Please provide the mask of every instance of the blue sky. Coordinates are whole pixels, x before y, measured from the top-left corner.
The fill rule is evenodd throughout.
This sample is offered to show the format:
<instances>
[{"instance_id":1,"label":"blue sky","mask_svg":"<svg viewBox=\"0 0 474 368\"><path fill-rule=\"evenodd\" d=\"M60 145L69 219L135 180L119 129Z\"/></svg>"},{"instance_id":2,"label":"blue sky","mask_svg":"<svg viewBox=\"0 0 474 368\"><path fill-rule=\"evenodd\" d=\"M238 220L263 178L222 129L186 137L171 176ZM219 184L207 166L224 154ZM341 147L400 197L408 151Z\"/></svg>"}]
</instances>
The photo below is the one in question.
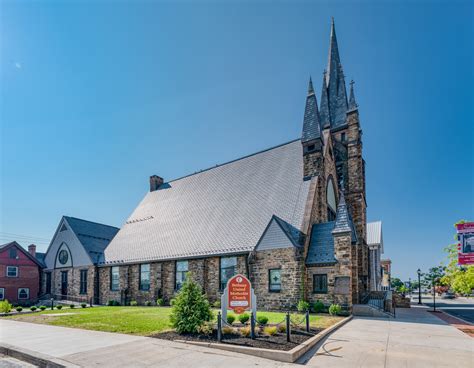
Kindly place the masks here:
<instances>
[{"instance_id":1,"label":"blue sky","mask_svg":"<svg viewBox=\"0 0 474 368\"><path fill-rule=\"evenodd\" d=\"M0 90L1 148L1 243L16 239L26 247L32 237L44 251L63 214L120 226L147 192L149 175L156 174L171 179L294 139L300 135L308 79L311 74L319 97L322 74L327 61L330 19L334 15L341 57L347 81L354 78L362 125L367 181L368 219L384 221L385 256L393 259L393 276L414 277L418 266L425 270L444 259L443 247L452 241L455 220L474 220L473 20L473 7L469 1L410 2L316 2L248 1L219 3L199 1L186 2L132 1L20 2L2 1L0 14L1 50Z\"/></svg>"}]
</instances>

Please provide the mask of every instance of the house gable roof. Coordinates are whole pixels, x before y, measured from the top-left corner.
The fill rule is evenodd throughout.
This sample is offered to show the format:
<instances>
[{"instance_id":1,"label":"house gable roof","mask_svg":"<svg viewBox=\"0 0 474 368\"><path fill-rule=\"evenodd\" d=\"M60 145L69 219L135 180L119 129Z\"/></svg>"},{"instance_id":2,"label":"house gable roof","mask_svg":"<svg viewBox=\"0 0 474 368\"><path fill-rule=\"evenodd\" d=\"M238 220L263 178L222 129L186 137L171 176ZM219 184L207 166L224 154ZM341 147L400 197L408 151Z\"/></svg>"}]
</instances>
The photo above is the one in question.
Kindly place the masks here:
<instances>
[{"instance_id":1,"label":"house gable roof","mask_svg":"<svg viewBox=\"0 0 474 368\"><path fill-rule=\"evenodd\" d=\"M154 260L174 259L248 252L253 250L274 215L292 227L301 232L310 181L303 181L303 160L301 140L298 139L216 167L163 184L155 191L148 193L132 214L105 251L106 263L127 263Z\"/></svg>"},{"instance_id":2,"label":"house gable roof","mask_svg":"<svg viewBox=\"0 0 474 368\"><path fill-rule=\"evenodd\" d=\"M12 247L16 247L19 250L26 256L40 267L43 268L44 264L38 259L34 257L18 243L14 241L1 245L0 246L0 251L6 250Z\"/></svg>"}]
</instances>

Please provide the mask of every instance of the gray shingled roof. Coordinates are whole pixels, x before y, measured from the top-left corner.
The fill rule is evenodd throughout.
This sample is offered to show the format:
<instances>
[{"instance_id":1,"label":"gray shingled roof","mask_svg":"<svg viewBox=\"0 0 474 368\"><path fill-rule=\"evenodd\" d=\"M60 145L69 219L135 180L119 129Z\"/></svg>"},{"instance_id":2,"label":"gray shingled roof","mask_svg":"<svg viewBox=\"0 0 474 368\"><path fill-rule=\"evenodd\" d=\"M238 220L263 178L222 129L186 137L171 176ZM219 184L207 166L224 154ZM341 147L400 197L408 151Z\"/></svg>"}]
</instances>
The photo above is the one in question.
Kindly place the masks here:
<instances>
[{"instance_id":1,"label":"gray shingled roof","mask_svg":"<svg viewBox=\"0 0 474 368\"><path fill-rule=\"evenodd\" d=\"M335 224L334 220L330 222L322 223L313 225L311 234L311 238L307 256L306 260L306 264L310 265L314 265L332 263L336 262L334 254L334 239L332 234Z\"/></svg>"},{"instance_id":2,"label":"gray shingled roof","mask_svg":"<svg viewBox=\"0 0 474 368\"><path fill-rule=\"evenodd\" d=\"M93 263L102 262L103 260L103 252L120 229L115 227L67 216L64 216L71 228L91 258Z\"/></svg>"},{"instance_id":3,"label":"gray shingled roof","mask_svg":"<svg viewBox=\"0 0 474 368\"><path fill-rule=\"evenodd\" d=\"M157 191L147 193L144 198L112 241L105 251L105 263L172 259L246 252L253 250L274 214L301 232L304 212L310 181L303 181L303 160L301 140L296 140L186 177L163 184Z\"/></svg>"},{"instance_id":4,"label":"gray shingled roof","mask_svg":"<svg viewBox=\"0 0 474 368\"><path fill-rule=\"evenodd\" d=\"M321 131L320 120L317 101L313 87L311 78L310 78L308 91L308 95L306 101L303 124L302 139L303 142L306 142L321 138Z\"/></svg>"}]
</instances>

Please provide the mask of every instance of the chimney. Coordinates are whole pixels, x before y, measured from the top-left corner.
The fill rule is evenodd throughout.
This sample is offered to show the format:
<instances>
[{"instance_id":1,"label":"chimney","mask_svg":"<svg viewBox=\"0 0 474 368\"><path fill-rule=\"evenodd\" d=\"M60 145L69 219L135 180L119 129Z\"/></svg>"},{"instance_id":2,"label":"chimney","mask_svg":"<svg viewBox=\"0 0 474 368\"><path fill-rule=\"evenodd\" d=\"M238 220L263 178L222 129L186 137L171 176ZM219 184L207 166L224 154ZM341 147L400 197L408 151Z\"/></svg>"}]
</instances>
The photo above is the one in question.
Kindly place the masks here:
<instances>
[{"instance_id":1,"label":"chimney","mask_svg":"<svg viewBox=\"0 0 474 368\"><path fill-rule=\"evenodd\" d=\"M34 244L32 244L28 246L28 251L30 254L32 256L36 258L36 245Z\"/></svg>"},{"instance_id":2,"label":"chimney","mask_svg":"<svg viewBox=\"0 0 474 368\"><path fill-rule=\"evenodd\" d=\"M164 180L160 176L156 175L152 175L151 177L150 175L150 192L156 191L159 187L159 186L163 184Z\"/></svg>"}]
</instances>

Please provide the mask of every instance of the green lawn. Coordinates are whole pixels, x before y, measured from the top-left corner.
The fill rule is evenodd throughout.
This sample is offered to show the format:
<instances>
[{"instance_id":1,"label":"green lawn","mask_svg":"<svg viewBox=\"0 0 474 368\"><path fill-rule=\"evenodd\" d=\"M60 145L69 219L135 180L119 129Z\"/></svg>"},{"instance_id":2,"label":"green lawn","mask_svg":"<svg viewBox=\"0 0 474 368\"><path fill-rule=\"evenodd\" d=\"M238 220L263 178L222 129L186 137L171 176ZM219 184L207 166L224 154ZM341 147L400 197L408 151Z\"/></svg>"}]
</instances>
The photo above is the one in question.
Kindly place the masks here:
<instances>
[{"instance_id":1,"label":"green lawn","mask_svg":"<svg viewBox=\"0 0 474 368\"><path fill-rule=\"evenodd\" d=\"M28 322L85 329L147 336L172 329L169 322L169 315L172 309L168 307L93 307L95 308L76 309L64 308L61 310L48 310L41 312L30 314L24 314L14 315L6 318ZM326 315L311 315L310 322L312 327L325 328L339 321L342 317L333 317ZM266 315L269 319L269 323L278 323L285 319L285 313L273 312L258 312L257 315ZM303 315L294 315L291 320L298 322L303 318ZM58 314L55 316L48 316L51 314Z\"/></svg>"}]
</instances>

